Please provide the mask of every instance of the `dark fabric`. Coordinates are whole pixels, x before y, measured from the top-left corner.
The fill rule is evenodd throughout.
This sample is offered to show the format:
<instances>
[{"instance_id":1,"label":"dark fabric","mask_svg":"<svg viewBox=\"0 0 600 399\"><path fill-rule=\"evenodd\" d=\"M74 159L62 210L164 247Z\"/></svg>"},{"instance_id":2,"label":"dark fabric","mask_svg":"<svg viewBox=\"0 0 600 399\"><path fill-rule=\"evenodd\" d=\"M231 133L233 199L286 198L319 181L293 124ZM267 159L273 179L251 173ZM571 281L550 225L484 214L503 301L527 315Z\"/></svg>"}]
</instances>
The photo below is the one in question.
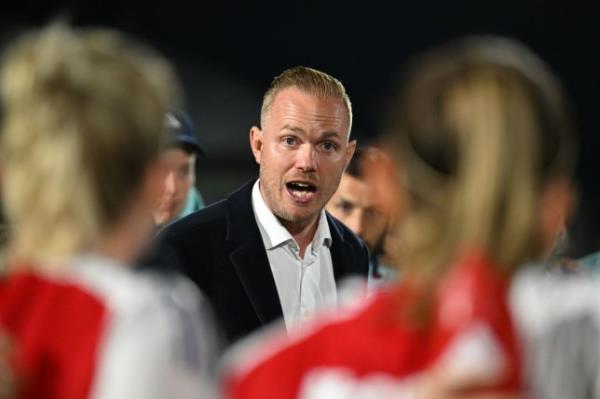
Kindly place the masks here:
<instances>
[{"instance_id":1,"label":"dark fabric","mask_svg":"<svg viewBox=\"0 0 600 399\"><path fill-rule=\"evenodd\" d=\"M251 194L255 180L251 180L226 199L201 210L165 228L159 236L153 253L144 260L145 267L179 269L192 279L211 301L218 319L229 343L283 316L275 284L257 223L252 209ZM327 214L332 239L331 252L335 281L351 275L367 276L369 260L368 248L361 240L339 221Z\"/></svg>"}]
</instances>

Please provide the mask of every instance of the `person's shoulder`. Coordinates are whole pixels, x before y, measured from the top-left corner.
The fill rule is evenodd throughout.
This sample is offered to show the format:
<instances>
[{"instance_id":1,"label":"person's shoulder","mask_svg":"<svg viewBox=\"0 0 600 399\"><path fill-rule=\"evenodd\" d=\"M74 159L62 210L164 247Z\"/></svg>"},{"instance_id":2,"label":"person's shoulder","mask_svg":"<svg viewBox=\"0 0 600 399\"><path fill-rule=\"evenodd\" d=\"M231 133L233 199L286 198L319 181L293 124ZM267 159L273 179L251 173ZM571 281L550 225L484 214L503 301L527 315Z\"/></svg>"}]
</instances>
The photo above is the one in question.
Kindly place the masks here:
<instances>
[{"instance_id":1,"label":"person's shoulder","mask_svg":"<svg viewBox=\"0 0 600 399\"><path fill-rule=\"evenodd\" d=\"M195 232L200 233L204 231L208 231L212 233L216 232L219 228L224 229L229 219L235 217L234 213L245 212L246 208L250 212L252 212L251 201L251 190L255 180L253 179L241 186L225 198L202 209L188 215L164 227L160 234L171 237L178 236L185 236Z\"/></svg>"},{"instance_id":2,"label":"person's shoulder","mask_svg":"<svg viewBox=\"0 0 600 399\"><path fill-rule=\"evenodd\" d=\"M112 311L123 313L145 311L167 307L173 304L186 305L183 307L196 307L201 300L200 292L189 280L178 273L162 273L151 270L138 270L128 265L100 256L91 254L81 256L74 260L74 267L70 277L70 281L85 288L88 292L92 292L111 305Z\"/></svg>"},{"instance_id":3,"label":"person's shoulder","mask_svg":"<svg viewBox=\"0 0 600 399\"><path fill-rule=\"evenodd\" d=\"M600 325L600 309L597 305L600 300L600 278L593 274L567 274L544 270L541 265L530 265L519 271L513 279L510 289L510 304L516 317L523 328L534 331L546 329L563 324L570 320L590 319Z\"/></svg>"},{"instance_id":4,"label":"person's shoulder","mask_svg":"<svg viewBox=\"0 0 600 399\"><path fill-rule=\"evenodd\" d=\"M37 305L47 306L52 309L54 317L59 318L62 313L72 316L77 315L86 315L87 322L91 322L92 318L101 318L106 312L108 304L105 298L85 285L58 274L54 276L36 272L28 271L11 273L3 277L0 286L0 296L5 303L20 304L18 311L24 313L28 309L34 309Z\"/></svg>"},{"instance_id":5,"label":"person's shoulder","mask_svg":"<svg viewBox=\"0 0 600 399\"><path fill-rule=\"evenodd\" d=\"M74 273L72 279L108 304L112 317L122 321L131 320L153 320L159 323L161 318L169 328L188 328L192 326L196 330L205 330L204 321L209 320L212 325L213 316L207 301L193 282L186 277L179 273L163 273L159 271L133 268L129 266L116 263L106 258L96 257L92 255L79 258L76 263L77 269ZM173 314L180 315L176 320L183 321L183 326L178 326L172 319Z\"/></svg>"},{"instance_id":6,"label":"person's shoulder","mask_svg":"<svg viewBox=\"0 0 600 399\"><path fill-rule=\"evenodd\" d=\"M224 199L186 216L168 225L163 230L172 234L180 234L190 232L188 231L200 230L212 225L224 222L227 208L227 199Z\"/></svg>"},{"instance_id":7,"label":"person's shoulder","mask_svg":"<svg viewBox=\"0 0 600 399\"><path fill-rule=\"evenodd\" d=\"M388 309L390 298L389 292L382 291L361 302L332 313L323 313L312 320L307 322L288 337L281 325L273 326L269 329L255 333L234 345L223 358L220 370L222 379L230 393L245 392L241 397L252 397L257 393L256 388L269 386L273 379L298 373L302 374L312 369L327 365L332 361L336 363L342 362L350 367L348 357L356 357L355 344L357 340L374 339L374 326L385 327L390 323L373 323L373 319L378 318L384 308ZM249 396L248 386L252 392ZM325 347L328 351L321 351Z\"/></svg>"},{"instance_id":8,"label":"person's shoulder","mask_svg":"<svg viewBox=\"0 0 600 399\"><path fill-rule=\"evenodd\" d=\"M185 277L177 273L164 274L148 270L136 270L105 258L93 257L79 258L74 278L110 303L110 319L99 365L100 380L106 383L99 390L107 397L167 397L167 390L178 387L177 392L195 392L199 394L212 386L211 374L218 355L219 345L214 318L207 302L194 284ZM157 361L152 364L144 364L150 356ZM144 381L136 387L130 380ZM114 392L127 394L118 395Z\"/></svg>"},{"instance_id":9,"label":"person's shoulder","mask_svg":"<svg viewBox=\"0 0 600 399\"><path fill-rule=\"evenodd\" d=\"M187 216L180 220L181 221L187 220L189 224L190 223L203 223L208 222L219 219L223 217L227 210L227 205L230 200L229 198L225 198L207 206Z\"/></svg>"},{"instance_id":10,"label":"person's shoulder","mask_svg":"<svg viewBox=\"0 0 600 399\"><path fill-rule=\"evenodd\" d=\"M195 265L200 257L205 261L212 248L220 248L224 245L227 228L227 200L222 200L164 227L154 238L151 244L138 262L146 269L169 271L176 270L185 271Z\"/></svg>"},{"instance_id":11,"label":"person's shoulder","mask_svg":"<svg viewBox=\"0 0 600 399\"><path fill-rule=\"evenodd\" d=\"M254 367L271 359L287 353L293 348L312 346L324 340L332 339L331 345L335 346L344 343L343 337L347 334L353 335L359 331L367 333L372 329L373 324L365 321L377 318L382 313L381 309L389 307L391 302L391 290L382 290L360 300L348 301L341 307L334 310L321 312L312 319L303 323L289 335L283 323L275 323L248 336L230 347L222 361L223 370L226 374L231 372L235 374L248 371Z\"/></svg>"},{"instance_id":12,"label":"person's shoulder","mask_svg":"<svg viewBox=\"0 0 600 399\"><path fill-rule=\"evenodd\" d=\"M252 214L251 195L251 190L255 179L253 179L243 185L233 192L226 198L195 212L164 227L158 236L170 240L185 240L191 237L197 244L197 238L203 234L212 237L219 237L226 232L228 224L241 222L242 223L254 217L246 214Z\"/></svg>"}]
</instances>

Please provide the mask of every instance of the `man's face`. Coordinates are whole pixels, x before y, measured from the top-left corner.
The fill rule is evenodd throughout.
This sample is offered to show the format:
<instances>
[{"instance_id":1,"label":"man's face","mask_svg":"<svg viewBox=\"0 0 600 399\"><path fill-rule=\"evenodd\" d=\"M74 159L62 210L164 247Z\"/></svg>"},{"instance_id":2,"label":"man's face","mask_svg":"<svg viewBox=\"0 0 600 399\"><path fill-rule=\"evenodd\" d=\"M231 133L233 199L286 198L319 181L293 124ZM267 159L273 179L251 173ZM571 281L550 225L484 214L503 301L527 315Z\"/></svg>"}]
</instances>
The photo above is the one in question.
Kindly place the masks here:
<instances>
[{"instance_id":1,"label":"man's face","mask_svg":"<svg viewBox=\"0 0 600 399\"><path fill-rule=\"evenodd\" d=\"M173 220L181 211L185 203L190 187L194 184L195 176L194 171L195 155L189 154L183 150L178 148L172 148L163 151L162 158L166 173L164 181L164 189L160 200L153 214L154 221L156 225L163 225Z\"/></svg>"},{"instance_id":2,"label":"man's face","mask_svg":"<svg viewBox=\"0 0 600 399\"><path fill-rule=\"evenodd\" d=\"M339 187L327 205L327 210L335 217L341 221L349 228L363 239L372 251L378 251L382 245L387 225L386 214L383 206L377 195L377 190L370 184L368 180L359 179L350 175L345 173L342 177Z\"/></svg>"},{"instance_id":3,"label":"man's face","mask_svg":"<svg viewBox=\"0 0 600 399\"><path fill-rule=\"evenodd\" d=\"M287 228L302 227L316 221L320 212L336 190L345 167L351 158L355 147L355 141L348 143L349 120L347 111L342 101L335 98L321 98L305 93L294 86L281 90L275 97L263 120L262 130L256 127L252 128L250 133L251 145L256 162L260 164L260 191L267 205Z\"/></svg>"}]
</instances>

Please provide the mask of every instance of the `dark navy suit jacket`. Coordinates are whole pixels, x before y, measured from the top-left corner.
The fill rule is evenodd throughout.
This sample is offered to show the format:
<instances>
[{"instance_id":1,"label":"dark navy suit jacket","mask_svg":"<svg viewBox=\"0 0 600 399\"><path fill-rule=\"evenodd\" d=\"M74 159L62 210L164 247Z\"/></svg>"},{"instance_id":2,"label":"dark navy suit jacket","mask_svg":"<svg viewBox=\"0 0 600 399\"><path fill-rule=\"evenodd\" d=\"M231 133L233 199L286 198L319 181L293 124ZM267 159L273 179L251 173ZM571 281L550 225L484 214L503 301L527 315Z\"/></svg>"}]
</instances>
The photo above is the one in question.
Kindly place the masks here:
<instances>
[{"instance_id":1,"label":"dark navy suit jacket","mask_svg":"<svg viewBox=\"0 0 600 399\"><path fill-rule=\"evenodd\" d=\"M175 265L194 281L209 299L229 343L283 316L278 294L261 236L252 208L251 195L254 179L223 200L186 217L165 228L161 234L154 254L144 261L146 265ZM332 240L330 248L335 281L351 275L368 275L369 254L365 243L339 221L327 214Z\"/></svg>"}]
</instances>

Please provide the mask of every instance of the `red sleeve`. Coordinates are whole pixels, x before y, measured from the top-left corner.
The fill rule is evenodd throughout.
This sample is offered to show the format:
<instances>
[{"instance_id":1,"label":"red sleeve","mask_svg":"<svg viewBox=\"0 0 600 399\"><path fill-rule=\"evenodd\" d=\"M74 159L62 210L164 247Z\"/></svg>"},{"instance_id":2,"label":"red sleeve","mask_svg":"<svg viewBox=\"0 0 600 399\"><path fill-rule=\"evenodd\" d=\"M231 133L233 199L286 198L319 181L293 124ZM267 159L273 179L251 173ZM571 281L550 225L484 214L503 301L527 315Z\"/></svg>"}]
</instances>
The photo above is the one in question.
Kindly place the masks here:
<instances>
[{"instance_id":1,"label":"red sleeve","mask_svg":"<svg viewBox=\"0 0 600 399\"><path fill-rule=\"evenodd\" d=\"M78 399L88 397L93 380L98 350L108 310L97 297L74 285L66 284L42 278L31 274L16 274L4 282L0 288L0 325L5 335L9 336L11 343L11 363L20 398Z\"/></svg>"}]
</instances>

